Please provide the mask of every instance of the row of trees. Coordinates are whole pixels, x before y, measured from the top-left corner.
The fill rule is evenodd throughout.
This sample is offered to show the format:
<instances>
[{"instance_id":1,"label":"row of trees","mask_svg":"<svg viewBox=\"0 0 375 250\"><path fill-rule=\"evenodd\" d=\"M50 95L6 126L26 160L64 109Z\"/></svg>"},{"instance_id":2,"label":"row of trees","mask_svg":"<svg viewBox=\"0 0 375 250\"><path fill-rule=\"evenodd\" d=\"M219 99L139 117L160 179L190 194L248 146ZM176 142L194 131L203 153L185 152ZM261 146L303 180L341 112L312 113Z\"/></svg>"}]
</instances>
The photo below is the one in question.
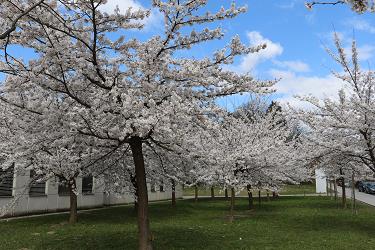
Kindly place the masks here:
<instances>
[{"instance_id":1,"label":"row of trees","mask_svg":"<svg viewBox=\"0 0 375 250\"><path fill-rule=\"evenodd\" d=\"M142 20L151 14L148 10L129 10L122 12L117 9L112 14L100 11L105 0L46 0L42 1L2 1L0 11L0 51L0 71L5 77L0 92L1 119L0 124L0 152L4 168L17 164L17 166L35 171L41 181L55 176L70 187L71 207L70 223L77 220L77 201L76 178L81 175L91 174L98 177L105 177L106 187L120 193L130 189L136 198L139 234L139 249L152 249L152 236L149 225L147 179L157 182L168 180L173 188L179 183L194 185L202 183L231 190L232 200L236 189L262 187L273 190L286 182L297 182L306 179L310 165L346 158L374 169L373 122L373 74L360 72L355 46L353 44L353 68L349 67L338 40L339 55L335 57L344 67L346 75L338 77L352 84L356 94L346 97L345 91L340 92L340 101L326 100L323 105L311 98L305 98L318 108L311 111L293 110L292 115L285 115L275 103L265 110L246 105L233 112L222 110L215 103L218 97L244 93L271 94L274 81L258 81L248 74L228 71L225 66L239 56L257 52L266 46L249 47L241 43L239 36L232 38L228 45L205 58L181 57L182 52L198 44L224 38L222 30L211 23L236 17L247 9L233 4L227 9L222 8L216 13L203 13L207 0L153 0L152 4L164 17L163 33L142 41L133 36L132 29L143 29ZM31 52L33 56L26 60L14 53L17 47ZM307 129L301 132L301 120ZM201 28L205 24L210 24L208 28Z\"/></svg>"},{"instance_id":2,"label":"row of trees","mask_svg":"<svg viewBox=\"0 0 375 250\"><path fill-rule=\"evenodd\" d=\"M338 180L342 188L342 205L346 208L346 197L345 182L351 181L353 191L356 180L363 178L371 173L375 176L375 114L374 110L375 104L375 72L369 69L365 70L362 69L358 58L358 52L355 40L352 43L350 56L347 55L337 34L334 39L337 52L327 49L332 58L341 66L342 72L333 72L336 77L342 81L344 85L335 98L326 98L321 100L312 96L300 97L301 100L310 103L311 109L292 110L296 119L303 123L306 128L303 135L305 141L304 146L312 148L309 158L314 159L316 165L323 168L328 178L333 181L336 189L336 180ZM352 197L356 194L353 192Z\"/></svg>"},{"instance_id":3,"label":"row of trees","mask_svg":"<svg viewBox=\"0 0 375 250\"><path fill-rule=\"evenodd\" d=\"M201 25L235 17L247 10L232 4L228 9L222 8L216 13L201 14L207 0L155 0L151 3L165 16L164 32L143 41L132 37L131 30L143 28L142 20L150 14L147 10L129 10L122 12L117 9L112 14L101 11L101 6L107 2L102 0L58 1L47 0L43 1L1 1L0 22L5 29L1 31L0 47L1 51L0 70L5 76L0 92L1 116L0 150L4 169L16 163L19 168L34 170L42 181L55 176L70 187L71 199L70 223L77 221L77 199L76 178L81 175L105 176L107 187L120 193L130 187L136 198L139 234L139 249L152 249L152 237L149 225L147 188L147 179L154 181L170 180L172 187L179 183L195 184L203 182L232 189L258 185L274 188L283 181L297 181L301 176L292 171L293 165L288 161L297 146L296 139L281 112L271 109L262 115L250 116L241 110L233 115L215 106L216 98L241 93L270 93L274 81L259 81L249 75L228 71L223 66L232 63L235 57L251 53L256 53L266 46L249 47L241 43L239 36L232 38L227 46L204 58L181 57L180 52L200 43L221 39L224 35L220 28L201 28ZM31 59L23 59L14 53L15 47L32 52Z\"/></svg>"}]
</instances>

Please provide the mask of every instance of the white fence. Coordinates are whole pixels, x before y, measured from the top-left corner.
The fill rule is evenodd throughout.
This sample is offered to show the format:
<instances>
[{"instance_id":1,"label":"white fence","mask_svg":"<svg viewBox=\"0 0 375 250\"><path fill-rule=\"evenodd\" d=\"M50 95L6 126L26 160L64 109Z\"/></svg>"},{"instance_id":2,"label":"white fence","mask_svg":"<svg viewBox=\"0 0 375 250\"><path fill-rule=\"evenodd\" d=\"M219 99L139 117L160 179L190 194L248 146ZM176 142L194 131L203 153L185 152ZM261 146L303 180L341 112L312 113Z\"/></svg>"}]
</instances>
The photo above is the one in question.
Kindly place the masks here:
<instances>
[{"instance_id":1,"label":"white fence","mask_svg":"<svg viewBox=\"0 0 375 250\"><path fill-rule=\"evenodd\" d=\"M16 173L13 174L13 179L12 196L6 197L0 195L0 208L7 206L16 200L16 203L7 210L7 216L27 215L25 214L53 212L60 211L69 209L70 199L69 195L58 194L58 183L55 179L51 179L46 182L44 194L36 195L29 195L29 190L25 187L28 185L30 176L30 171L22 171L22 174ZM79 194L77 198L78 208L88 208L99 207L107 205L125 204L134 202L134 198L130 194L121 196L117 195L104 193L104 187L99 185L100 182L93 180L92 193L86 194L82 194L82 178L77 178L77 190ZM165 191L160 191L160 188L155 188L155 192L150 192L150 184L149 186L149 199L150 201L171 199L171 192L170 188L164 188ZM182 198L182 188L178 185L176 188L176 198ZM14 197L18 197L15 200Z\"/></svg>"}]
</instances>

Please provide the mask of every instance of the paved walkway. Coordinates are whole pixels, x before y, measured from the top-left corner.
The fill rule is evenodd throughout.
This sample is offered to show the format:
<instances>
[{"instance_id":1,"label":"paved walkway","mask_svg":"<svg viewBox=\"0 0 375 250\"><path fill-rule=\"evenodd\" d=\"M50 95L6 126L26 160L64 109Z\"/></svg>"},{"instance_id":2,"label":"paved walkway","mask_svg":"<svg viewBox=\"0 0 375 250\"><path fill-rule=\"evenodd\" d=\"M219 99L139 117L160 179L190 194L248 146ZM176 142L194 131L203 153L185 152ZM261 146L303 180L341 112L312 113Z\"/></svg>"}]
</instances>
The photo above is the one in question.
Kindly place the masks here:
<instances>
[{"instance_id":1,"label":"paved walkway","mask_svg":"<svg viewBox=\"0 0 375 250\"><path fill-rule=\"evenodd\" d=\"M316 193L312 194L299 194L281 195L279 193L279 197L290 197L307 196L325 196L325 194L319 194ZM198 198L211 198L211 196L209 195L199 195ZM193 199L196 197L192 196L183 196L183 199ZM246 198L249 196L241 195L237 195L236 198ZM215 195L215 198L225 198L225 196L221 195ZM255 199L258 198L258 195L253 194L253 198ZM267 197L266 195L262 194L261 197ZM272 198L272 194L271 193L269 197Z\"/></svg>"},{"instance_id":2,"label":"paved walkway","mask_svg":"<svg viewBox=\"0 0 375 250\"><path fill-rule=\"evenodd\" d=\"M355 194L356 200L357 200L370 205L375 206L375 195L371 194L367 194L362 192L359 192L356 188ZM352 193L352 189L348 188L346 190L346 194L348 198L351 198ZM338 192L341 196L341 187L338 187Z\"/></svg>"}]
</instances>

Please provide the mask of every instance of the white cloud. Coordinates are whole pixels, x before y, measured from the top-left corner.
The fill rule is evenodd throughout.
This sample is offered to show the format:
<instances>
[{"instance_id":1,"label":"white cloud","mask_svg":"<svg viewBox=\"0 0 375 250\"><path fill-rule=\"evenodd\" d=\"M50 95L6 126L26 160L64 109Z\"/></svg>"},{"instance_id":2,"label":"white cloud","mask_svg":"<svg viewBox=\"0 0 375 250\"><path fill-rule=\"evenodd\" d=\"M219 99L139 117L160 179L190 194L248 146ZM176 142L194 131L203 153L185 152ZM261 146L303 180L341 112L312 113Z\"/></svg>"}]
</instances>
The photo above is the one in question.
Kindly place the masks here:
<instances>
[{"instance_id":1,"label":"white cloud","mask_svg":"<svg viewBox=\"0 0 375 250\"><path fill-rule=\"evenodd\" d=\"M302 96L311 95L320 99L328 97L333 98L337 98L337 94L340 89L344 87L344 82L337 78L332 75L328 75L323 77L313 76L309 77L303 76L299 76L291 72L287 71L271 70L270 75L275 78L282 78L276 85L277 94L283 96L277 99L282 103L289 103L294 106L302 107L306 107L306 103L300 101L293 96Z\"/></svg>"},{"instance_id":2,"label":"white cloud","mask_svg":"<svg viewBox=\"0 0 375 250\"><path fill-rule=\"evenodd\" d=\"M274 78L279 79L279 78L286 79L292 78L295 77L295 73L290 71L287 71L275 69L272 69L268 71L269 75Z\"/></svg>"},{"instance_id":3,"label":"white cloud","mask_svg":"<svg viewBox=\"0 0 375 250\"><path fill-rule=\"evenodd\" d=\"M365 45L358 47L358 54L359 60L364 61L365 61L373 57L375 52L375 46L369 45Z\"/></svg>"},{"instance_id":4,"label":"white cloud","mask_svg":"<svg viewBox=\"0 0 375 250\"><path fill-rule=\"evenodd\" d=\"M113 13L113 12L117 6L119 7L120 11L120 13L125 13L130 7L135 11L140 9L144 10L148 9L144 7L139 1L135 0L108 0L107 3L101 6L100 7L101 10L108 13ZM158 10L154 9L151 9L151 14L147 19L143 21L145 25L145 29L148 30L151 28L157 27L161 27L162 23L162 19L163 19L161 14Z\"/></svg>"},{"instance_id":5,"label":"white cloud","mask_svg":"<svg viewBox=\"0 0 375 250\"><path fill-rule=\"evenodd\" d=\"M295 96L304 96L311 95L321 99L328 97L336 99L338 91L343 88L344 84L343 82L332 75L322 76L306 76L305 72L310 72L310 66L301 60L277 60L276 58L282 54L284 49L280 44L272 41L264 37L257 31L247 32L247 35L251 46L266 43L268 47L262 51L242 57L241 63L238 67L232 66L227 69L239 72L246 72L250 70L254 70L259 63L269 60L275 67L267 72L270 78L279 79L281 80L275 84L276 95L278 96L277 100L284 104L288 103L295 107L306 108L311 107L308 103L299 101ZM370 47L361 47L363 50L358 52L364 56L372 51Z\"/></svg>"},{"instance_id":6,"label":"white cloud","mask_svg":"<svg viewBox=\"0 0 375 250\"><path fill-rule=\"evenodd\" d=\"M132 7L134 11L135 10L141 9L143 10L145 9L138 1L134 0L108 0L107 3L101 6L101 10L109 13L113 12L117 5L122 13L123 12L127 10L128 8Z\"/></svg>"},{"instance_id":7,"label":"white cloud","mask_svg":"<svg viewBox=\"0 0 375 250\"><path fill-rule=\"evenodd\" d=\"M374 26L367 21L358 18L354 18L347 21L346 20L346 25L353 29L357 30L362 31L368 32L374 34L375 32L375 26Z\"/></svg>"},{"instance_id":8,"label":"white cloud","mask_svg":"<svg viewBox=\"0 0 375 250\"><path fill-rule=\"evenodd\" d=\"M290 2L286 3L277 3L276 5L278 8L285 9L289 10L294 8L297 4L297 3L301 5L302 7L303 3L303 2L300 1L302 0L291 0Z\"/></svg>"},{"instance_id":9,"label":"white cloud","mask_svg":"<svg viewBox=\"0 0 375 250\"><path fill-rule=\"evenodd\" d=\"M285 68L294 72L309 72L310 70L310 69L309 65L301 61L295 60L297 61L279 61L275 60L274 63L276 65L282 68Z\"/></svg>"},{"instance_id":10,"label":"white cloud","mask_svg":"<svg viewBox=\"0 0 375 250\"><path fill-rule=\"evenodd\" d=\"M374 57L375 51L375 46L367 44L360 46L357 45L358 58L360 62L367 61ZM345 54L347 55L348 59L351 58L352 54L352 50L351 46L346 46L344 49Z\"/></svg>"},{"instance_id":11,"label":"white cloud","mask_svg":"<svg viewBox=\"0 0 375 250\"><path fill-rule=\"evenodd\" d=\"M276 57L277 56L281 55L283 51L283 47L278 43L275 43L268 39L263 37L260 33L256 31L251 31L253 32L248 32L247 34L248 40L249 38L250 45L255 46L262 44L267 44L267 47L257 53L253 53L243 57L240 65L240 69L243 73L244 72L250 71L254 69L256 65L266 60L268 60Z\"/></svg>"},{"instance_id":12,"label":"white cloud","mask_svg":"<svg viewBox=\"0 0 375 250\"><path fill-rule=\"evenodd\" d=\"M315 24L316 18L316 14L314 13L317 13L313 11L312 13L308 14L305 15L305 19L307 23L311 25L314 24Z\"/></svg>"}]
</instances>

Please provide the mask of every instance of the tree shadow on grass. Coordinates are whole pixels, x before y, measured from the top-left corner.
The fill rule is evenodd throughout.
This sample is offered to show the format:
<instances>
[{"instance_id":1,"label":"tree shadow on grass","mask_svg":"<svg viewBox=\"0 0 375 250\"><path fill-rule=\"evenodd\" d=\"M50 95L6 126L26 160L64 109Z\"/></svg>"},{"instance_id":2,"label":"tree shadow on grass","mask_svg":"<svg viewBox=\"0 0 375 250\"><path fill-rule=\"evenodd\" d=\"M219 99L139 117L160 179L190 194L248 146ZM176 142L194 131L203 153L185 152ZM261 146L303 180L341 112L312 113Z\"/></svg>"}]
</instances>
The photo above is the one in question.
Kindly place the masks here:
<instances>
[{"instance_id":1,"label":"tree shadow on grass","mask_svg":"<svg viewBox=\"0 0 375 250\"><path fill-rule=\"evenodd\" d=\"M27 244L23 244L25 249L53 249L57 250L64 249L71 249L90 250L94 249L98 250L119 249L137 249L137 230L98 230L96 231L88 230L67 236L62 235L47 239L46 238L42 238L31 245ZM152 230L154 237L154 249L204 249L211 248L209 244L215 245L215 238L212 238L210 235L203 232L198 228L194 229L190 229L186 227L177 226L169 226L157 227Z\"/></svg>"}]
</instances>

